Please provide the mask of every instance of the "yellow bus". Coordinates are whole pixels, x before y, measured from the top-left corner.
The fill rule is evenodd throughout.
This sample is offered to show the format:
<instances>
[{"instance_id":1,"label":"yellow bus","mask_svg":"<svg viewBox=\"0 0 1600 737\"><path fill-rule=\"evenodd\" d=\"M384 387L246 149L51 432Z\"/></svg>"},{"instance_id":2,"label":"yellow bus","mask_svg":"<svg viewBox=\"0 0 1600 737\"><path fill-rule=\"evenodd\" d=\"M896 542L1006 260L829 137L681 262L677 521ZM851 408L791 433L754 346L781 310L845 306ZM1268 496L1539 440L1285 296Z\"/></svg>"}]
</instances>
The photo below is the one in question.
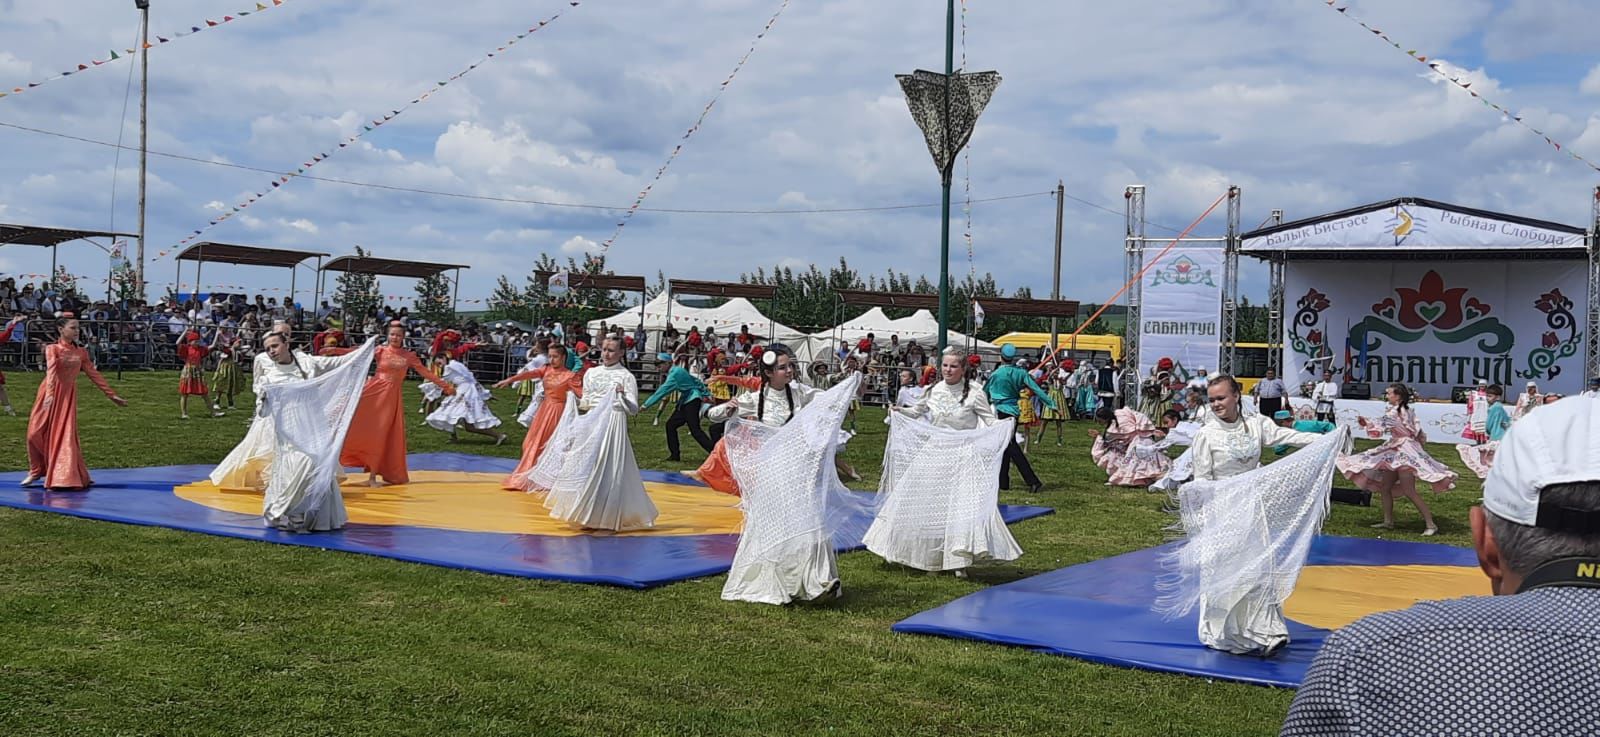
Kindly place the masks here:
<instances>
[{"instance_id":1,"label":"yellow bus","mask_svg":"<svg viewBox=\"0 0 1600 737\"><path fill-rule=\"evenodd\" d=\"M1102 361L1108 358L1119 361L1123 358L1123 340L1121 336L1113 335L1080 335L1072 339L1069 333L1062 333L1058 337L1062 350L1068 351L1066 356L1080 362L1086 359ZM1001 336L989 342L1002 346L1008 344L1014 345L1018 350L1036 350L1050 343L1050 334L1045 332L1013 332Z\"/></svg>"}]
</instances>

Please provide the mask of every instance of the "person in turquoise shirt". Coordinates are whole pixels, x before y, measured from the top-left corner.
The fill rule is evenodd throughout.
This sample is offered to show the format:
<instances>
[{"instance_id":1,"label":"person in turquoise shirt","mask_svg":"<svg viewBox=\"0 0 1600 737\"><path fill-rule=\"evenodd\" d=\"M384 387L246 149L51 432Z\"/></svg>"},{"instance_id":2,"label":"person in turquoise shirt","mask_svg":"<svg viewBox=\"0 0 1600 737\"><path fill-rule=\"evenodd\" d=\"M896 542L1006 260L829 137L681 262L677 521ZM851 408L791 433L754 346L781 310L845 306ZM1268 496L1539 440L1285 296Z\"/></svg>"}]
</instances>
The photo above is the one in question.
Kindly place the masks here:
<instances>
[{"instance_id":1,"label":"person in turquoise shirt","mask_svg":"<svg viewBox=\"0 0 1600 737\"><path fill-rule=\"evenodd\" d=\"M711 395L707 385L682 366L678 365L671 368L663 382L650 397L641 404L641 411L648 408L675 393L677 397L677 406L665 427L669 455L668 460L680 461L680 444L678 428L686 426L694 440L709 454L713 449L713 443L700 424L700 418L702 402Z\"/></svg>"},{"instance_id":2,"label":"person in turquoise shirt","mask_svg":"<svg viewBox=\"0 0 1600 737\"><path fill-rule=\"evenodd\" d=\"M985 386L985 390L996 413L1001 419L1018 417L1020 394L1024 388L1029 389L1051 409L1056 409L1056 404L1027 372L1013 365L1016 354L1015 345L1007 344L1002 347L1002 364L990 377ZM1008 444L1000 467L999 490L1010 490L1009 476L1011 464L1016 464L1030 492L1039 492L1044 486L1033 470L1030 463L1013 437Z\"/></svg>"},{"instance_id":3,"label":"person in turquoise shirt","mask_svg":"<svg viewBox=\"0 0 1600 737\"><path fill-rule=\"evenodd\" d=\"M1502 402L1504 390L1498 385L1492 385L1484 391L1490 403L1487 413L1486 432L1490 441L1499 441L1511 425L1511 419Z\"/></svg>"},{"instance_id":4,"label":"person in turquoise shirt","mask_svg":"<svg viewBox=\"0 0 1600 737\"><path fill-rule=\"evenodd\" d=\"M1277 410L1273 416L1275 423L1282 427L1291 428L1296 431L1320 434L1326 434L1334 431L1338 428L1335 423L1322 420L1293 420L1290 410ZM1287 453L1291 446L1285 445L1278 445L1273 448L1274 453L1281 456Z\"/></svg>"}]
</instances>

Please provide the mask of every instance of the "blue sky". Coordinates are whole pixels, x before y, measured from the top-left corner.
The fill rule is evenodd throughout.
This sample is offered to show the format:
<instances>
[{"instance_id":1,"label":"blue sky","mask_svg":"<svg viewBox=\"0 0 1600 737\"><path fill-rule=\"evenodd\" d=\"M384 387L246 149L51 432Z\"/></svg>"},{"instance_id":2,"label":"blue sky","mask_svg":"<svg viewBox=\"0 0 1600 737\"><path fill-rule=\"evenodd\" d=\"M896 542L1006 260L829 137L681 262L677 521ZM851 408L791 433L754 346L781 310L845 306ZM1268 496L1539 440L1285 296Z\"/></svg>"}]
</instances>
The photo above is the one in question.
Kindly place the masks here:
<instances>
[{"instance_id":1,"label":"blue sky","mask_svg":"<svg viewBox=\"0 0 1600 737\"><path fill-rule=\"evenodd\" d=\"M1070 195L1120 210L1124 185L1145 183L1151 221L1181 228L1232 182L1243 187L1243 227L1258 225L1274 207L1296 218L1407 194L1582 225L1598 177L1313 0L1133 0L1112 2L968 2L967 68L998 70L1005 78L972 138L971 195L980 198L1050 190L1060 178ZM319 176L480 195L626 206L649 179L776 7L779 0L586 1L571 9L564 0L457 0L451 3L388 3L371 0L288 0L282 7L159 47L151 55L151 149L274 169L291 169L544 17L564 8L566 16L313 170ZM834 208L938 202L938 178L891 75L942 64L943 3L926 0L794 0L646 205L694 209ZM610 236L616 213L443 198L297 180L207 234L213 240L349 253L358 243L383 256L471 263L461 282L463 298L483 298L502 272L520 280L539 252L578 255ZM1368 0L1350 9L1400 42L1461 69L1478 89L1592 159L1600 159L1600 59L1585 36L1600 20L1600 7L1583 0ZM617 273L730 280L759 266L825 264L844 256L861 269L937 273L938 209L870 213L756 216L640 214L608 254ZM0 221L131 229L135 221L135 157L124 151L112 202L113 149L0 127ZM0 0L0 85L11 87L131 45L138 22L129 0ZM98 139L136 141L137 96L121 118L129 65L124 61L0 100L0 121ZM151 158L149 253L161 251L270 181L263 173ZM973 268L1048 294L1054 204L1045 196L974 205ZM1100 301L1121 285L1121 217L1068 201L1064 297ZM253 6L254 0L153 0L155 34ZM281 271L207 268L207 283L283 287ZM62 249L62 263L95 282L105 273L103 253L79 243ZM0 273L45 272L47 250L0 247ZM148 265L153 286L174 279L170 256ZM958 221L950 270L969 269ZM1243 283L1259 299L1263 270L1252 264ZM410 295L410 284L395 279L383 292ZM1220 211L1198 232L1221 234ZM956 217L965 182L958 168Z\"/></svg>"}]
</instances>

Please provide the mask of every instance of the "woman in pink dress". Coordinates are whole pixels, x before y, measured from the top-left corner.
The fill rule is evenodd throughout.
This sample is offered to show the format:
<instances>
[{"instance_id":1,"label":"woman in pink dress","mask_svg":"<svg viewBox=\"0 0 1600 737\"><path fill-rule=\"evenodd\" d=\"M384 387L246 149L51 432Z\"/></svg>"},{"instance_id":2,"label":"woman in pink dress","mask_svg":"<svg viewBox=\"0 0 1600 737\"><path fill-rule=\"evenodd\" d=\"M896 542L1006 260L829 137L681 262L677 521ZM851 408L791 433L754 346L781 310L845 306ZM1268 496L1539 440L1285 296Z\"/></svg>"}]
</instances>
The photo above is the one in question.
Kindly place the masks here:
<instances>
[{"instance_id":1,"label":"woman in pink dress","mask_svg":"<svg viewBox=\"0 0 1600 737\"><path fill-rule=\"evenodd\" d=\"M502 482L503 489L521 491L532 488L526 476L536 465L542 451L559 424L566 406L568 395L582 397L581 373L567 370L567 347L559 343L552 343L547 353L548 363L546 367L518 373L495 384L493 388L504 388L518 381L543 380L544 398L530 423L523 445L522 456L516 469Z\"/></svg>"},{"instance_id":2,"label":"woman in pink dress","mask_svg":"<svg viewBox=\"0 0 1600 737\"><path fill-rule=\"evenodd\" d=\"M1364 417L1358 421L1375 438L1381 431L1389 433L1389 440L1363 453L1339 457L1336 462L1339 471L1360 489L1381 494L1384 520L1372 527L1383 529L1394 529L1393 505L1396 492L1412 501L1419 511L1425 523L1424 536L1433 536L1437 530L1430 508L1417 492L1416 484L1419 480L1428 483L1435 492L1443 492L1454 487L1457 474L1428 455L1422 444L1427 441L1410 406L1413 395L1407 385L1390 384L1385 393L1389 406L1378 428L1372 428Z\"/></svg>"},{"instance_id":3,"label":"woman in pink dress","mask_svg":"<svg viewBox=\"0 0 1600 737\"><path fill-rule=\"evenodd\" d=\"M21 483L24 487L41 484L48 489L82 489L90 486L91 480L81 452L77 429L76 411L77 377L81 370L115 405L126 406L127 402L112 390L94 366L85 350L77 345L79 322L70 315L58 320L59 340L45 347L46 370L30 415L27 437L29 473Z\"/></svg>"},{"instance_id":4,"label":"woman in pink dress","mask_svg":"<svg viewBox=\"0 0 1600 737\"><path fill-rule=\"evenodd\" d=\"M1106 423L1105 432L1089 431L1094 440L1090 453L1096 464L1109 474L1108 485L1132 487L1146 487L1165 476L1171 470L1172 462L1156 444L1154 438L1158 431L1149 418L1142 413L1128 408L1111 411L1107 408L1101 408L1099 418Z\"/></svg>"}]
</instances>

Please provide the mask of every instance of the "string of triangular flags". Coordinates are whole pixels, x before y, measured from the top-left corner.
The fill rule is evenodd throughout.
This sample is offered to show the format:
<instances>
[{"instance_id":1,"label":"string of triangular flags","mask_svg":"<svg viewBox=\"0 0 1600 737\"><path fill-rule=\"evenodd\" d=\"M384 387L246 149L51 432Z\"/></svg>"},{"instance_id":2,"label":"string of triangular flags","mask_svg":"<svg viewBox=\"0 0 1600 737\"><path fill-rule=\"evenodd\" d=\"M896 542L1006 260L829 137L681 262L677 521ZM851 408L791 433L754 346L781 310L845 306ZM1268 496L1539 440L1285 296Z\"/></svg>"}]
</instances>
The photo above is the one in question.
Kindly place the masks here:
<instances>
[{"instance_id":1,"label":"string of triangular flags","mask_svg":"<svg viewBox=\"0 0 1600 737\"><path fill-rule=\"evenodd\" d=\"M970 161L970 142L963 150L964 174L964 198L963 210L965 221L963 236L965 242L969 267L969 282L976 282L975 275L974 244L973 236ZM964 70L967 65L966 47L967 25L967 0L961 0L961 64L960 68Z\"/></svg>"},{"instance_id":2,"label":"string of triangular flags","mask_svg":"<svg viewBox=\"0 0 1600 737\"><path fill-rule=\"evenodd\" d=\"M465 76L483 64L502 54L522 40L560 18L563 11L559 11L501 44L463 69L439 82L405 104L363 124L361 129L332 148L316 154L291 172L287 172L273 179L268 187L253 194L211 220L203 227L192 231L177 243L158 252L152 260L158 260L196 240L204 233L254 204L272 192L330 158L333 154L354 144L367 134L392 121L412 107L426 101L438 91ZM580 4L580 0L569 0L568 5L575 8Z\"/></svg>"},{"instance_id":3,"label":"string of triangular flags","mask_svg":"<svg viewBox=\"0 0 1600 737\"><path fill-rule=\"evenodd\" d=\"M1599 173L1600 166L1579 154L1532 125L1524 121L1522 116L1490 100L1472 88L1472 81L1453 74L1440 62L1418 52L1414 49L1408 49L1396 42L1385 32L1372 26L1348 12L1349 5L1339 6L1337 0L1323 0L1328 7L1376 36L1397 50L1423 65L1480 101L1486 107L1497 111L1505 118L1525 128L1541 138L1559 153L1563 153Z\"/></svg>"},{"instance_id":4,"label":"string of triangular flags","mask_svg":"<svg viewBox=\"0 0 1600 737\"><path fill-rule=\"evenodd\" d=\"M221 20L205 19L202 24L188 26L188 29L156 36L154 41L147 41L142 44L142 48L149 49L172 42L179 38L193 35L270 9L284 4L288 0L265 0L261 2L255 2L253 10L245 10L223 15ZM137 53L138 49L126 48L121 55L114 49L110 50L108 57L78 64L73 68L41 80L6 89L0 87L0 98L17 95L41 86L47 83L94 69L126 57L131 57Z\"/></svg>"},{"instance_id":5,"label":"string of triangular flags","mask_svg":"<svg viewBox=\"0 0 1600 737\"><path fill-rule=\"evenodd\" d=\"M620 236L624 228L641 206L650 193L682 151L686 142L698 131L722 95L727 89L756 49L760 42L772 28L789 4L790 0L782 0L777 10L753 40L749 48L738 61L732 71L721 83L709 102L705 106L694 123L687 130L659 168L650 182L639 192L634 202L624 213L616 224L613 234L601 244L600 252L603 256Z\"/></svg>"}]
</instances>

